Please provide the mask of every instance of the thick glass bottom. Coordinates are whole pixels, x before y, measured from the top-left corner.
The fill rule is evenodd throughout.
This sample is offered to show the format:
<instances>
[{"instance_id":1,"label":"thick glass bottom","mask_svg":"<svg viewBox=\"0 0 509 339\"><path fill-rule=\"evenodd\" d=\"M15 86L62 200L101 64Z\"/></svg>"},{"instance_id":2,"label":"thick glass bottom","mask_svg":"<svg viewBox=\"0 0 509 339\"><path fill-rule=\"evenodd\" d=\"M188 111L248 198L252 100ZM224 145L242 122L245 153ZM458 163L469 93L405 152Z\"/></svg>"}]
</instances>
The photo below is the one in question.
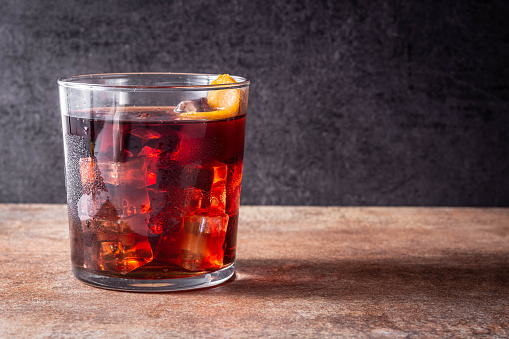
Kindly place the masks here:
<instances>
[{"instance_id":1,"label":"thick glass bottom","mask_svg":"<svg viewBox=\"0 0 509 339\"><path fill-rule=\"evenodd\" d=\"M180 291L204 288L214 286L223 283L233 276L235 269L235 263L216 271L200 275L184 278L162 279L153 280L147 279L140 279L122 278L107 276L89 272L73 266L73 272L76 277L83 282L92 286L111 290L137 292L165 292Z\"/></svg>"}]
</instances>

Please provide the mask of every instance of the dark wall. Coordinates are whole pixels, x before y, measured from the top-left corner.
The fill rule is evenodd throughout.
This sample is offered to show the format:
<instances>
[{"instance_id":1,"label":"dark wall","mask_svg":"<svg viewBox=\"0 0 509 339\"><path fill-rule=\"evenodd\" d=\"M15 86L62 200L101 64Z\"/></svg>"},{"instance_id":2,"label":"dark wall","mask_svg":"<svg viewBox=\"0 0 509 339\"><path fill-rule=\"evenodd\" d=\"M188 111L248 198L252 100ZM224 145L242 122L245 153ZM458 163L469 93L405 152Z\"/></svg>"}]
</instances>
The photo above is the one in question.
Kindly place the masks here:
<instances>
[{"instance_id":1,"label":"dark wall","mask_svg":"<svg viewBox=\"0 0 509 339\"><path fill-rule=\"evenodd\" d=\"M63 154L56 79L61 76L89 73L152 71L227 73L248 77L251 83L243 193L243 204L342 205L428 205L509 206L509 71L509 2L505 1L260 1L77 1L0 0L0 202L65 202Z\"/></svg>"}]
</instances>

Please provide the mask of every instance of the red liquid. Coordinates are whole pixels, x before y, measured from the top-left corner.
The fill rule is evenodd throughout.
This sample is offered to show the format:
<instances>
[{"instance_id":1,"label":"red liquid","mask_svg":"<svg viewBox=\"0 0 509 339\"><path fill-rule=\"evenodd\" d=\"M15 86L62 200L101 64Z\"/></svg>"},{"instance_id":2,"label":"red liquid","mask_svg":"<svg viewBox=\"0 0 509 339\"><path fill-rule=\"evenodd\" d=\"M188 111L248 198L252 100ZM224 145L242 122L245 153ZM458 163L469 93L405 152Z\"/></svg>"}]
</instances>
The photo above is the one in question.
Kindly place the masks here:
<instances>
[{"instance_id":1,"label":"red liquid","mask_svg":"<svg viewBox=\"0 0 509 339\"><path fill-rule=\"evenodd\" d=\"M140 279L158 279L191 276L220 269L234 263L243 160L245 116L215 121L191 121L171 120L168 115L147 109L120 113L121 118L116 120L98 110L93 115L94 119L65 117L66 171L73 265L80 269L102 274Z\"/></svg>"}]
</instances>

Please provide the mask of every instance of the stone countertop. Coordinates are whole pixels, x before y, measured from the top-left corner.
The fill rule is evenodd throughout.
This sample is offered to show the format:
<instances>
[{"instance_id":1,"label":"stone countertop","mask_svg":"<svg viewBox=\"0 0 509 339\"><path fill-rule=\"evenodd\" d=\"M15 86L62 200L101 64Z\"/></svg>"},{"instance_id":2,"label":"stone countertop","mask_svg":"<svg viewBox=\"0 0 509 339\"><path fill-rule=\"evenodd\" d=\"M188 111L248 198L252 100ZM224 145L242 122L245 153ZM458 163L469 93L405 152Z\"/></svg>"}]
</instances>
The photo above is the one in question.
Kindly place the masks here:
<instances>
[{"instance_id":1,"label":"stone countertop","mask_svg":"<svg viewBox=\"0 0 509 339\"><path fill-rule=\"evenodd\" d=\"M87 286L73 277L71 270L66 207L62 205L30 205L0 204L0 337L161 337L332 337L407 337L479 336L509 337L509 209L453 208L242 207L239 228L237 272L232 280L216 287L196 291L150 294L116 292Z\"/></svg>"}]
</instances>

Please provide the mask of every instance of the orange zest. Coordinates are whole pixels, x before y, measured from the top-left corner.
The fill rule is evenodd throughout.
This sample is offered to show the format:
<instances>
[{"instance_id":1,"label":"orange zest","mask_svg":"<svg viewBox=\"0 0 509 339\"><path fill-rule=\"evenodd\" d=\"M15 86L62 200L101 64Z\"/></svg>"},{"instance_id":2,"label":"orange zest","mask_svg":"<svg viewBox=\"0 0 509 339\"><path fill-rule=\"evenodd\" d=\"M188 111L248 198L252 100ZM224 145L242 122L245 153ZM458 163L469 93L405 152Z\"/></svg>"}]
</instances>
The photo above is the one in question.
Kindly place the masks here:
<instances>
[{"instance_id":1,"label":"orange zest","mask_svg":"<svg viewBox=\"0 0 509 339\"><path fill-rule=\"evenodd\" d=\"M210 120L219 119L223 119L235 116L238 113L240 104L240 89L227 89L225 90L213 90L209 91L207 99L209 106L215 111L205 112L187 112L180 114L180 117L187 119L205 119ZM227 74L222 74L215 80L211 82L211 85L226 84L237 83L234 79Z\"/></svg>"}]
</instances>

